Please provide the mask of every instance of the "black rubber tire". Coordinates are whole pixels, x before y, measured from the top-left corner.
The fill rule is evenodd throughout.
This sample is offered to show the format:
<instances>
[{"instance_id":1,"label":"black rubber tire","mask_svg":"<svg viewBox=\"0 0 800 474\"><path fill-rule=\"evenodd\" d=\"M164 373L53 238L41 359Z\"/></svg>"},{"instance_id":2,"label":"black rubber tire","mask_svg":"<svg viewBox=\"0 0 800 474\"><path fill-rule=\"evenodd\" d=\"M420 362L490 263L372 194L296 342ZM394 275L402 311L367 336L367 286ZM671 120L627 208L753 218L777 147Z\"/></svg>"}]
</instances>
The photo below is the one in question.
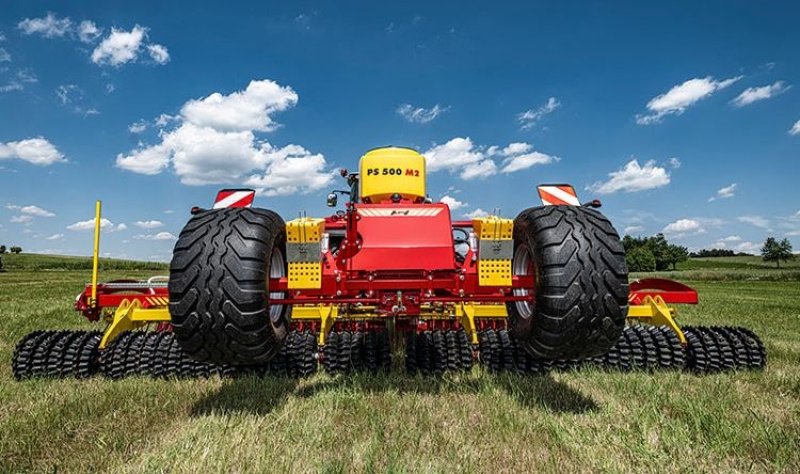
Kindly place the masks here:
<instances>
[{"instance_id":1,"label":"black rubber tire","mask_svg":"<svg viewBox=\"0 0 800 474\"><path fill-rule=\"evenodd\" d=\"M465 330L462 328L456 332L459 354L459 365L461 370L468 372L472 370L474 360L472 344Z\"/></svg>"},{"instance_id":2,"label":"black rubber tire","mask_svg":"<svg viewBox=\"0 0 800 474\"><path fill-rule=\"evenodd\" d=\"M390 372L392 365L392 345L390 339L388 330L383 329L378 331L377 345L378 357L377 356L379 372Z\"/></svg>"},{"instance_id":3,"label":"black rubber tire","mask_svg":"<svg viewBox=\"0 0 800 474\"><path fill-rule=\"evenodd\" d=\"M32 361L33 350L38 346L38 342L45 337L46 331L34 331L23 337L16 345L12 358L12 371L13 375L16 380L21 380L31 377L30 369Z\"/></svg>"},{"instance_id":4,"label":"black rubber tire","mask_svg":"<svg viewBox=\"0 0 800 474\"><path fill-rule=\"evenodd\" d=\"M448 355L444 334L439 330L434 330L431 335L432 344L431 347L431 369L434 376L442 376L447 369Z\"/></svg>"},{"instance_id":5,"label":"black rubber tire","mask_svg":"<svg viewBox=\"0 0 800 474\"><path fill-rule=\"evenodd\" d=\"M285 253L285 224L279 215L269 210L250 208L229 208L200 212L185 225L175 246L170 268L169 290L170 302L169 306L175 337L185 352L195 360L242 365L265 363L277 355L289 330L288 306L280 309L279 314L270 315L268 283L273 252Z\"/></svg>"},{"instance_id":6,"label":"black rubber tire","mask_svg":"<svg viewBox=\"0 0 800 474\"><path fill-rule=\"evenodd\" d=\"M511 326L518 344L531 354L545 359L574 359L591 357L605 353L618 341L623 331L628 305L628 272L625 260L625 253L618 234L607 218L594 209L574 206L547 206L527 209L519 214L514 222L514 253L528 251L535 267L535 300L531 306L529 316L519 311L517 302L507 303Z\"/></svg>"},{"instance_id":7,"label":"black rubber tire","mask_svg":"<svg viewBox=\"0 0 800 474\"><path fill-rule=\"evenodd\" d=\"M764 344L754 332L746 328L739 327L729 329L739 337L743 344L746 357L748 361L747 368L752 369L763 369L767 363L767 355Z\"/></svg>"},{"instance_id":8,"label":"black rubber tire","mask_svg":"<svg viewBox=\"0 0 800 474\"><path fill-rule=\"evenodd\" d=\"M67 331L62 333L50 352L48 356L47 366L45 375L48 377L60 378L63 374L67 372L68 354L68 350L74 340L81 335L82 331Z\"/></svg>"},{"instance_id":9,"label":"black rubber tire","mask_svg":"<svg viewBox=\"0 0 800 474\"><path fill-rule=\"evenodd\" d=\"M452 330L447 330L443 333L446 348L447 360L447 371L457 371L459 368L459 355L456 337L456 332Z\"/></svg>"},{"instance_id":10,"label":"black rubber tire","mask_svg":"<svg viewBox=\"0 0 800 474\"><path fill-rule=\"evenodd\" d=\"M417 334L409 331L406 335L405 342L405 368L407 373L411 375L416 374L418 370L417 361Z\"/></svg>"},{"instance_id":11,"label":"black rubber tire","mask_svg":"<svg viewBox=\"0 0 800 474\"><path fill-rule=\"evenodd\" d=\"M339 357L339 333L335 331L331 331L327 336L325 345L323 348L323 365L326 372L330 374L333 374L339 371L338 361Z\"/></svg>"},{"instance_id":12,"label":"black rubber tire","mask_svg":"<svg viewBox=\"0 0 800 474\"><path fill-rule=\"evenodd\" d=\"M497 332L500 348L502 353L500 359L501 366L504 371L512 372L516 370L515 352L509 333L506 329L502 329Z\"/></svg>"}]
</instances>

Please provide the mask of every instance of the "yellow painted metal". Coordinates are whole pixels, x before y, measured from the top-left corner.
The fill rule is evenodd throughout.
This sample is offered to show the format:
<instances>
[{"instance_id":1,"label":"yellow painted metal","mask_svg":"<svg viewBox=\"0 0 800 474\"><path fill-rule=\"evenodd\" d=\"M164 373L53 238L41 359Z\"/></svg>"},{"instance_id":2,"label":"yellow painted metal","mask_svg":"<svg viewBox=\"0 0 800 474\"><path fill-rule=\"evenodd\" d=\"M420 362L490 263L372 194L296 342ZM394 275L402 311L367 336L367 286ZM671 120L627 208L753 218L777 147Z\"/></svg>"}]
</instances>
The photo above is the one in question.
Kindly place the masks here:
<instances>
[{"instance_id":1,"label":"yellow painted metal","mask_svg":"<svg viewBox=\"0 0 800 474\"><path fill-rule=\"evenodd\" d=\"M513 220L496 216L485 216L487 217L475 218L472 220L473 228L478 238L482 240L513 240Z\"/></svg>"},{"instance_id":2,"label":"yellow painted metal","mask_svg":"<svg viewBox=\"0 0 800 474\"><path fill-rule=\"evenodd\" d=\"M404 198L409 199L424 198L426 194L426 167L425 158L413 149L398 147L381 147L369 151L360 159L360 195L362 199L367 199L374 203L387 200L395 193L399 194Z\"/></svg>"},{"instance_id":3,"label":"yellow painted metal","mask_svg":"<svg viewBox=\"0 0 800 474\"><path fill-rule=\"evenodd\" d=\"M170 322L170 314L166 307L147 309L142 308L140 300L129 301L125 298L117 308L103 335L99 348L104 350L110 342L111 342L123 332L140 328L150 323L159 322Z\"/></svg>"},{"instance_id":4,"label":"yellow painted metal","mask_svg":"<svg viewBox=\"0 0 800 474\"><path fill-rule=\"evenodd\" d=\"M671 328L679 337L681 343L686 344L686 338L683 332L675 321L675 317L678 312L673 308L669 307L661 296L657 295L654 297L646 296L642 305L630 305L627 317L639 321L645 322L652 325L665 325Z\"/></svg>"},{"instance_id":5,"label":"yellow painted metal","mask_svg":"<svg viewBox=\"0 0 800 474\"><path fill-rule=\"evenodd\" d=\"M101 227L101 211L102 205L100 200L96 200L95 219L94 237L93 248L93 266L91 288L91 300L88 305L93 308L96 308L97 302L97 290L98 278L99 256L100 235Z\"/></svg>"},{"instance_id":6,"label":"yellow painted metal","mask_svg":"<svg viewBox=\"0 0 800 474\"><path fill-rule=\"evenodd\" d=\"M494 216L472 219L474 230L481 244L481 250L478 257L478 266L479 286L510 286L512 282L511 261L513 246L513 220ZM489 250L496 250L497 257L488 258Z\"/></svg>"},{"instance_id":7,"label":"yellow painted metal","mask_svg":"<svg viewBox=\"0 0 800 474\"><path fill-rule=\"evenodd\" d=\"M303 217L286 222L288 271L288 289L319 289L321 285L321 276L322 270L320 242L323 236L324 228L324 219Z\"/></svg>"},{"instance_id":8,"label":"yellow painted metal","mask_svg":"<svg viewBox=\"0 0 800 474\"><path fill-rule=\"evenodd\" d=\"M321 287L321 262L288 262L288 289L317 289Z\"/></svg>"},{"instance_id":9,"label":"yellow painted metal","mask_svg":"<svg viewBox=\"0 0 800 474\"><path fill-rule=\"evenodd\" d=\"M510 286L512 283L511 268L511 259L479 259L478 263L479 285L484 286Z\"/></svg>"},{"instance_id":10,"label":"yellow painted metal","mask_svg":"<svg viewBox=\"0 0 800 474\"><path fill-rule=\"evenodd\" d=\"M320 242L324 229L324 219L316 218L302 217L286 222L287 243L298 243L296 244Z\"/></svg>"},{"instance_id":11,"label":"yellow painted metal","mask_svg":"<svg viewBox=\"0 0 800 474\"><path fill-rule=\"evenodd\" d=\"M321 304L314 306L292 306L291 318L295 320L319 320L321 324L318 342L320 346L324 346L327 334L331 329L335 320L339 317L338 305L327 305Z\"/></svg>"},{"instance_id":12,"label":"yellow painted metal","mask_svg":"<svg viewBox=\"0 0 800 474\"><path fill-rule=\"evenodd\" d=\"M455 315L465 330L472 343L477 345L478 341L478 336L475 321L476 318L504 318L508 316L505 304L485 304L463 303L455 305Z\"/></svg>"}]
</instances>

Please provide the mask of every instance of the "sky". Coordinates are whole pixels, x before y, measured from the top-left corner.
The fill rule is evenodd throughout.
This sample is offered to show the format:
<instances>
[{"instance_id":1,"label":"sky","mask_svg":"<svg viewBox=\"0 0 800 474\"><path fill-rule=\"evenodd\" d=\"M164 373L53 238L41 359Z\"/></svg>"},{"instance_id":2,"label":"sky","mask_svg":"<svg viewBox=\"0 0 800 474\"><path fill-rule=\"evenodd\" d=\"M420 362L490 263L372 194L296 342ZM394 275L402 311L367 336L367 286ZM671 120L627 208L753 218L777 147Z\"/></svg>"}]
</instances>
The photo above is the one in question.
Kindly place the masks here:
<instances>
[{"instance_id":1,"label":"sky","mask_svg":"<svg viewBox=\"0 0 800 474\"><path fill-rule=\"evenodd\" d=\"M0 244L21 246L27 252L91 255L94 200L104 201L102 252L106 256L167 261L192 206L210 207L218 188L240 186L258 189L255 206L273 209L288 220L302 212L324 217L327 191L346 187L336 170L357 169L359 156L372 147L390 145L413 146L427 157L429 196L448 203L455 219L495 212L512 219L520 210L538 205L537 183L572 183L583 201L598 198L621 234L650 235L663 231L669 240L694 250L713 247L756 253L767 236L786 238L800 251L800 11L798 2L396 2L190 2L75 2L1 1L0 13Z\"/></svg>"}]
</instances>

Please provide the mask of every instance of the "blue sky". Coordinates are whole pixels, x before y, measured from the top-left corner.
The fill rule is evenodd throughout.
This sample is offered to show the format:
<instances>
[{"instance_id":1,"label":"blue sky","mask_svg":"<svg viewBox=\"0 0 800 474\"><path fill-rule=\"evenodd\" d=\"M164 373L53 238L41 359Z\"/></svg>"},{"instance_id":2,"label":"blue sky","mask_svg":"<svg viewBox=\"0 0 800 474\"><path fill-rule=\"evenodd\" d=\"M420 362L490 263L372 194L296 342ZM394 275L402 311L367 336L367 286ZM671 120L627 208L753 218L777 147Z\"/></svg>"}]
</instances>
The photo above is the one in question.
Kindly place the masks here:
<instances>
[{"instance_id":1,"label":"blue sky","mask_svg":"<svg viewBox=\"0 0 800 474\"><path fill-rule=\"evenodd\" d=\"M333 174L341 166L355 169L364 150L388 144L414 146L429 157L429 194L450 203L456 218L499 208L506 217L537 204L536 183L571 182L585 201L596 196L621 232L645 235L665 231L670 239L694 249L714 246L753 252L768 235L787 238L800 250L800 66L798 59L800 5L788 2L473 3L453 2L349 3L191 2L191 8L177 2L3 2L0 28L0 243L51 253L90 254L90 224L94 199L103 199L106 219L102 250L111 256L166 260L192 205L209 206L219 187L246 184L260 189L255 203L291 218L301 211L323 216L326 191L343 185Z\"/></svg>"}]
</instances>

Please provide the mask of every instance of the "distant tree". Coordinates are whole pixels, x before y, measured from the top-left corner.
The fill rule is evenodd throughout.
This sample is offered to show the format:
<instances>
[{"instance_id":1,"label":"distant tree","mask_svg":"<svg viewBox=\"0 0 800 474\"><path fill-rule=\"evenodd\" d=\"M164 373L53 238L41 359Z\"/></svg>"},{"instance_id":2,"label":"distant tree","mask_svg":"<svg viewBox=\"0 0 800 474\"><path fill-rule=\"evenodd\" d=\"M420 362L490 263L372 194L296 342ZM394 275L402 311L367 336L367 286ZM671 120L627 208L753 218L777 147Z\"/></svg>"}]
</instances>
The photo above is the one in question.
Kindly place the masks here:
<instances>
[{"instance_id":1,"label":"distant tree","mask_svg":"<svg viewBox=\"0 0 800 474\"><path fill-rule=\"evenodd\" d=\"M778 268L780 268L780 261L786 261L793 260L795 257L792 251L792 246L788 239L784 239L779 241L772 237L768 237L762 247L761 254L764 261L769 262L775 262Z\"/></svg>"},{"instance_id":2,"label":"distant tree","mask_svg":"<svg viewBox=\"0 0 800 474\"><path fill-rule=\"evenodd\" d=\"M677 264L688 260L689 254L688 250L686 247L670 244L667 249L667 253L669 264L671 264L673 270L677 270L676 269Z\"/></svg>"},{"instance_id":3,"label":"distant tree","mask_svg":"<svg viewBox=\"0 0 800 474\"><path fill-rule=\"evenodd\" d=\"M630 272L651 272L656 270L656 259L651 250L645 246L638 246L629 251L626 252L626 263Z\"/></svg>"},{"instance_id":4,"label":"distant tree","mask_svg":"<svg viewBox=\"0 0 800 474\"><path fill-rule=\"evenodd\" d=\"M726 257L738 255L734 251L725 249L715 249L703 249L697 252L690 253L690 257L705 257L703 258L712 257Z\"/></svg>"},{"instance_id":5,"label":"distant tree","mask_svg":"<svg viewBox=\"0 0 800 474\"><path fill-rule=\"evenodd\" d=\"M11 253L18 254L22 252L22 248L18 246L13 246L9 249Z\"/></svg>"},{"instance_id":6,"label":"distant tree","mask_svg":"<svg viewBox=\"0 0 800 474\"><path fill-rule=\"evenodd\" d=\"M0 245L0 254L4 254L6 253L7 249L5 245Z\"/></svg>"}]
</instances>

